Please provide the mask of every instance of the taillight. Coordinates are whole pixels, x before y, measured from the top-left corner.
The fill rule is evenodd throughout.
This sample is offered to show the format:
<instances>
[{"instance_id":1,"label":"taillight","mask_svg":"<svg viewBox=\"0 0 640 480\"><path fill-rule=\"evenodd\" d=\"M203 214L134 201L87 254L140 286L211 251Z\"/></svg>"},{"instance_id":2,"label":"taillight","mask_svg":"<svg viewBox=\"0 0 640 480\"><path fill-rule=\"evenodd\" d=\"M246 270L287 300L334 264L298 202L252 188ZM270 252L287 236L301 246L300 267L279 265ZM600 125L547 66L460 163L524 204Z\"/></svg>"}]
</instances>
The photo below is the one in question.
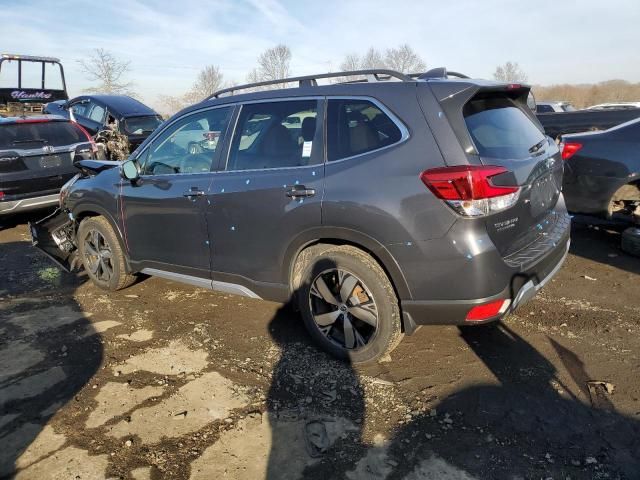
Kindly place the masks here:
<instances>
[{"instance_id":1,"label":"taillight","mask_svg":"<svg viewBox=\"0 0 640 480\"><path fill-rule=\"evenodd\" d=\"M466 165L431 169L423 172L420 177L424 184L439 198L443 200L459 214L472 217L486 215L507 209L517 202L520 190L519 186L509 186L493 185L491 178L509 172L504 167L496 166L484 166Z\"/></svg>"},{"instance_id":2,"label":"taillight","mask_svg":"<svg viewBox=\"0 0 640 480\"><path fill-rule=\"evenodd\" d=\"M497 316L505 312L510 303L510 300L499 300L473 307L466 315L466 321L472 322L475 321L483 321Z\"/></svg>"},{"instance_id":3,"label":"taillight","mask_svg":"<svg viewBox=\"0 0 640 480\"><path fill-rule=\"evenodd\" d=\"M561 156L563 160L568 160L576 154L583 146L581 143L575 142L563 142L560 144Z\"/></svg>"},{"instance_id":4,"label":"taillight","mask_svg":"<svg viewBox=\"0 0 640 480\"><path fill-rule=\"evenodd\" d=\"M72 121L71 123L81 131L86 137L88 141L91 145L92 151L94 155L98 153L98 148L94 140L87 130L78 123Z\"/></svg>"},{"instance_id":5,"label":"taillight","mask_svg":"<svg viewBox=\"0 0 640 480\"><path fill-rule=\"evenodd\" d=\"M3 191L0 191L0 200L2 200L4 196L5 195Z\"/></svg>"}]
</instances>

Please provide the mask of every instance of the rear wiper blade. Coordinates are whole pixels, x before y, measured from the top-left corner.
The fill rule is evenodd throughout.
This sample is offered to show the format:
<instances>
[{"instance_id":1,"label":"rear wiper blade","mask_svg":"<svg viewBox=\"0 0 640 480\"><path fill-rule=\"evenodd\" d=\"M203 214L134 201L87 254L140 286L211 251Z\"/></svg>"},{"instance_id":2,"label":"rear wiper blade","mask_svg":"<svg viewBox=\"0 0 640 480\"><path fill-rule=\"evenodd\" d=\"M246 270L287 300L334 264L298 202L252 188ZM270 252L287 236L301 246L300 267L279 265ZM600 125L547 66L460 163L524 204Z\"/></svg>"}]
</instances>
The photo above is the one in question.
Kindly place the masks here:
<instances>
[{"instance_id":1,"label":"rear wiper blade","mask_svg":"<svg viewBox=\"0 0 640 480\"><path fill-rule=\"evenodd\" d=\"M31 139L27 140L20 140L12 141L12 144L34 143L48 143L46 140L42 139Z\"/></svg>"},{"instance_id":2,"label":"rear wiper blade","mask_svg":"<svg viewBox=\"0 0 640 480\"><path fill-rule=\"evenodd\" d=\"M535 153L539 151L545 143L547 141L544 139L542 140L531 147L528 149L529 153Z\"/></svg>"}]
</instances>

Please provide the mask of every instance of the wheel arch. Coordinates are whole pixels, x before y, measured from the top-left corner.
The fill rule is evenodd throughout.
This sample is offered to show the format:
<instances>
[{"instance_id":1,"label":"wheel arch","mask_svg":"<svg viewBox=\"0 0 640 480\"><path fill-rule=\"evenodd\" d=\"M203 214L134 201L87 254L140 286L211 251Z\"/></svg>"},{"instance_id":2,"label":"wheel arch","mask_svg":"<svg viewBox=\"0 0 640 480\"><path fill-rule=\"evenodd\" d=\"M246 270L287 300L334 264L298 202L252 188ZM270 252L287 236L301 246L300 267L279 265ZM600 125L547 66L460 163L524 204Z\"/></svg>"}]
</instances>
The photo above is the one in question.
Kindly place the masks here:
<instances>
[{"instance_id":1,"label":"wheel arch","mask_svg":"<svg viewBox=\"0 0 640 480\"><path fill-rule=\"evenodd\" d=\"M124 254L125 265L127 269L127 273L132 273L132 269L130 263L128 248L127 248L122 231L118 223L108 211L107 209L97 204L83 204L72 209L72 212L77 226L86 218L100 216L104 217L113 229L115 233L121 249ZM77 233L77 227L76 228L76 235Z\"/></svg>"},{"instance_id":2,"label":"wheel arch","mask_svg":"<svg viewBox=\"0 0 640 480\"><path fill-rule=\"evenodd\" d=\"M640 173L628 178L624 179L624 183L621 183L614 191L607 205L607 213L609 217L614 213L613 207L615 202L624 200L631 201L640 201Z\"/></svg>"},{"instance_id":3,"label":"wheel arch","mask_svg":"<svg viewBox=\"0 0 640 480\"><path fill-rule=\"evenodd\" d=\"M301 252L311 246L320 244L337 245L349 245L360 249L376 260L389 278L399 300L408 300L412 298L408 284L396 260L384 246L373 238L360 232L343 228L321 228L306 231L300 234L289 246L284 256L282 276L286 279L292 294L293 290L292 282L295 264Z\"/></svg>"}]
</instances>

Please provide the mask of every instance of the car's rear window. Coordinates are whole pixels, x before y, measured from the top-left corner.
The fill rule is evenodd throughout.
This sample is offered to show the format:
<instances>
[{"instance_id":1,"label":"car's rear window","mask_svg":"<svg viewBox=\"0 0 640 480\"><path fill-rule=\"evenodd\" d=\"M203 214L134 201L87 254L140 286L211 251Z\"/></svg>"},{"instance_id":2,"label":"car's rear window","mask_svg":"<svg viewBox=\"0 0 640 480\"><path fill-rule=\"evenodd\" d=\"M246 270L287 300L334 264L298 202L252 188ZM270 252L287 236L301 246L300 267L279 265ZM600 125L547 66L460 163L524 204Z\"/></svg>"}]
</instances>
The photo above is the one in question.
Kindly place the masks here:
<instances>
[{"instance_id":1,"label":"car's rear window","mask_svg":"<svg viewBox=\"0 0 640 480\"><path fill-rule=\"evenodd\" d=\"M135 135L149 134L155 130L162 122L160 118L156 116L142 116L140 117L136 117L126 118L124 121L124 127L126 132L130 134Z\"/></svg>"},{"instance_id":2,"label":"car's rear window","mask_svg":"<svg viewBox=\"0 0 640 480\"><path fill-rule=\"evenodd\" d=\"M87 142L87 138L79 128L68 122L55 121L51 122L31 123L4 124L0 124L0 149L20 149L35 148L46 145L56 147L80 143Z\"/></svg>"},{"instance_id":3,"label":"car's rear window","mask_svg":"<svg viewBox=\"0 0 640 480\"><path fill-rule=\"evenodd\" d=\"M544 134L512 99L505 97L475 98L465 105L463 113L467 127L480 156L493 158L516 159L529 158L534 150L535 146L545 139Z\"/></svg>"}]
</instances>

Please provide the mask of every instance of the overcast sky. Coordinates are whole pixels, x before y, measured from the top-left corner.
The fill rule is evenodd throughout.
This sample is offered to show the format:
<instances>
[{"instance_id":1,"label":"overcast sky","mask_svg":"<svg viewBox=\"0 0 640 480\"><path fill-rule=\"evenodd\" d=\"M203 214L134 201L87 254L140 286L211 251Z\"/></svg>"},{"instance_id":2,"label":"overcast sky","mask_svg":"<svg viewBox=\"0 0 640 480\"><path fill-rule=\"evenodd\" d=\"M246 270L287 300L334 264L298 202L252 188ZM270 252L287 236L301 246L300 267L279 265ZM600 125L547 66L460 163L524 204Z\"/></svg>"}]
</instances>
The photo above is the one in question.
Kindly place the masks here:
<instances>
[{"instance_id":1,"label":"overcast sky","mask_svg":"<svg viewBox=\"0 0 640 480\"><path fill-rule=\"evenodd\" d=\"M0 27L0 48L2 52L54 56L62 59L71 96L78 94L89 84L77 67L76 61L90 54L92 49L100 47L131 63L130 80L135 83L134 89L143 100L155 105L159 94L179 95L189 88L199 70L207 64L219 65L228 79L243 82L260 52L279 43L286 43L293 51L292 74L304 74L337 70L345 54L363 51L372 46L383 49L408 42L431 67L442 66L477 77L490 77L496 66L508 60L518 61L532 84L589 83L616 78L640 82L640 0L540 0L536 1L476 0L431 1L321 0L309 1L265 0L103 0L98 2L75 0L0 0L2 23Z\"/></svg>"}]
</instances>

